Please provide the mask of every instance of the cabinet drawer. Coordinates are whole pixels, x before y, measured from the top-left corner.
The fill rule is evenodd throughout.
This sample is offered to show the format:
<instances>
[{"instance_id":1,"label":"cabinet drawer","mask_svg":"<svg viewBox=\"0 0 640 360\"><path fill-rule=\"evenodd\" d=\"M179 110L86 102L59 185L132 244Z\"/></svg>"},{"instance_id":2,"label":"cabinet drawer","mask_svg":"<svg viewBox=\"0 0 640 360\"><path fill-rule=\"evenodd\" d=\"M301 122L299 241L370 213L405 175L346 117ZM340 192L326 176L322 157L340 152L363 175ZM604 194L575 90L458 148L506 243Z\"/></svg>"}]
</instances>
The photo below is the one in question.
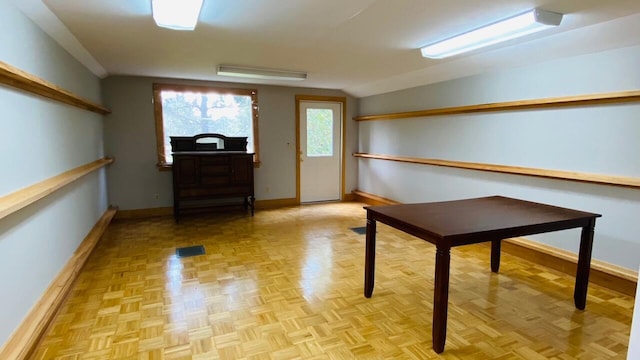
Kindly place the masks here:
<instances>
[{"instance_id":1,"label":"cabinet drawer","mask_svg":"<svg viewBox=\"0 0 640 360\"><path fill-rule=\"evenodd\" d=\"M235 196L241 197L248 196L251 192L249 186L235 186L231 187L221 187L186 189L182 189L179 191L180 197L185 199L190 198L220 197Z\"/></svg>"},{"instance_id":2,"label":"cabinet drawer","mask_svg":"<svg viewBox=\"0 0 640 360\"><path fill-rule=\"evenodd\" d=\"M229 163L229 157L227 156L204 156L200 158L200 161L201 165L228 165Z\"/></svg>"},{"instance_id":3,"label":"cabinet drawer","mask_svg":"<svg viewBox=\"0 0 640 360\"><path fill-rule=\"evenodd\" d=\"M213 165L206 165L202 164L200 168L200 173L203 177L212 175L221 174L227 174L231 171L230 170L229 166L224 164Z\"/></svg>"},{"instance_id":4,"label":"cabinet drawer","mask_svg":"<svg viewBox=\"0 0 640 360\"><path fill-rule=\"evenodd\" d=\"M226 173L221 176L203 176L201 179L201 185L204 186L214 186L219 185L217 186L228 185L230 182L229 177Z\"/></svg>"}]
</instances>

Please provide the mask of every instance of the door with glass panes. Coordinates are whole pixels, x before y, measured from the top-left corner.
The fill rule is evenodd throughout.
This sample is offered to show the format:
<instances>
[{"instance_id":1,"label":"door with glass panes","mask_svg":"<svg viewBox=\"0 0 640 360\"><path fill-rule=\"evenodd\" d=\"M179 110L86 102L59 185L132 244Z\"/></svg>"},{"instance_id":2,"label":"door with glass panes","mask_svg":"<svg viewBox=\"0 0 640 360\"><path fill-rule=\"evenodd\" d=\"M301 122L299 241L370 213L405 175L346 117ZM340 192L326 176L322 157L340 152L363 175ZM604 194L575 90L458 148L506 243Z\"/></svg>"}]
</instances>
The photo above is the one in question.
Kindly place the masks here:
<instances>
[{"instance_id":1,"label":"door with glass panes","mask_svg":"<svg viewBox=\"0 0 640 360\"><path fill-rule=\"evenodd\" d=\"M300 152L299 156L300 166L300 199L301 203L340 200L341 178L341 142L342 104L334 102L323 102L301 101L299 106L300 112Z\"/></svg>"}]
</instances>

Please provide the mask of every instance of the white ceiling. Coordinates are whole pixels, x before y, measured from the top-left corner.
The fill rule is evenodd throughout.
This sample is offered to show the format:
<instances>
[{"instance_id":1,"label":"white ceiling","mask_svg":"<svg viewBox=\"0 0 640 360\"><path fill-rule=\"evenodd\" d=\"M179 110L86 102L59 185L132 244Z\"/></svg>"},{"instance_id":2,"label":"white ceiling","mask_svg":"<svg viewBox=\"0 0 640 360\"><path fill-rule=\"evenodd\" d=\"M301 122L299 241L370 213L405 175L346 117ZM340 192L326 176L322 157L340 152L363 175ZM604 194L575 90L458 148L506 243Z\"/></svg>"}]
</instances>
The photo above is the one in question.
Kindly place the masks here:
<instances>
[{"instance_id":1,"label":"white ceiling","mask_svg":"<svg viewBox=\"0 0 640 360\"><path fill-rule=\"evenodd\" d=\"M158 28L152 19L150 0L13 0L14 4L98 76L130 75L228 81L339 89L357 97L372 95L535 62L640 44L640 0L285 0L206 0L195 31L187 32ZM500 45L447 59L433 60L421 58L419 48L423 45L535 7L566 14L560 27ZM246 80L217 76L215 70L218 64L304 71L309 73L308 79L301 82Z\"/></svg>"}]
</instances>

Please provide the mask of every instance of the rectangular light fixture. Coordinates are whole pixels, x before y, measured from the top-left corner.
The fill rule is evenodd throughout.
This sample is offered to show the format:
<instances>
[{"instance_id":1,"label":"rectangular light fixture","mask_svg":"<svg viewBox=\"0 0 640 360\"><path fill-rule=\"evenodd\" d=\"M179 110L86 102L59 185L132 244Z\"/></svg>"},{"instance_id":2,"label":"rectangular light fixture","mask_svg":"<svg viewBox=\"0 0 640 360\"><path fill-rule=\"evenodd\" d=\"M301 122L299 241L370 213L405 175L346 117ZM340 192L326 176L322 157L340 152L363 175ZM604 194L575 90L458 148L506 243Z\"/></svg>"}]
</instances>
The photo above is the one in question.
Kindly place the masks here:
<instances>
[{"instance_id":1,"label":"rectangular light fixture","mask_svg":"<svg viewBox=\"0 0 640 360\"><path fill-rule=\"evenodd\" d=\"M290 71L271 69L256 68L227 65L219 65L217 69L217 75L249 78L279 80L290 80L299 81L307 79L307 73L305 72Z\"/></svg>"},{"instance_id":2,"label":"rectangular light fixture","mask_svg":"<svg viewBox=\"0 0 640 360\"><path fill-rule=\"evenodd\" d=\"M553 26L558 26L562 19L563 15L558 13L551 12L539 9L535 9L494 23L426 46L421 48L422 57L438 59L448 57L522 36L546 29Z\"/></svg>"},{"instance_id":3,"label":"rectangular light fixture","mask_svg":"<svg viewBox=\"0 0 640 360\"><path fill-rule=\"evenodd\" d=\"M203 2L203 0L152 0L152 14L157 26L177 30L194 30L196 26Z\"/></svg>"}]
</instances>

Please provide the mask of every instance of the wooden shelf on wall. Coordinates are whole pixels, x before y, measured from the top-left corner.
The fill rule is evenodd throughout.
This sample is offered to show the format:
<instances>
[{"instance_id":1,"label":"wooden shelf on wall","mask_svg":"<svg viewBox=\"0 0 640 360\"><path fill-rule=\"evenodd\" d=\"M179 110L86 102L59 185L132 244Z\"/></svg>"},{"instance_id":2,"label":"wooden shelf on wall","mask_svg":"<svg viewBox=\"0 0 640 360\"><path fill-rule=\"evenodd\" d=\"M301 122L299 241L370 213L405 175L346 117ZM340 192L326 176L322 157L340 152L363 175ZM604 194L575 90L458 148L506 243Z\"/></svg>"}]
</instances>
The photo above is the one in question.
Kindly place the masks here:
<instances>
[{"instance_id":1,"label":"wooden shelf on wall","mask_svg":"<svg viewBox=\"0 0 640 360\"><path fill-rule=\"evenodd\" d=\"M117 208L109 207L81 243L68 261L53 280L37 302L31 309L25 318L4 345L0 347L0 359L26 360L32 358L39 341L56 315L57 311L62 305L86 262L116 213Z\"/></svg>"},{"instance_id":2,"label":"wooden shelf on wall","mask_svg":"<svg viewBox=\"0 0 640 360\"><path fill-rule=\"evenodd\" d=\"M636 188L640 188L640 178L575 172L569 171L543 169L523 167L481 163L466 162L412 157L407 157L361 153L353 153L354 157L385 160L436 166L440 166L475 170L493 172L540 177L599 184L627 187Z\"/></svg>"},{"instance_id":3,"label":"wooden shelf on wall","mask_svg":"<svg viewBox=\"0 0 640 360\"><path fill-rule=\"evenodd\" d=\"M490 103L433 109L373 115L366 115L354 117L353 120L360 121L385 120L392 120L410 118L435 116L498 111L561 107L594 105L599 104L607 104L633 102L640 101L640 90L628 91L574 96L547 98L494 103Z\"/></svg>"},{"instance_id":4,"label":"wooden shelf on wall","mask_svg":"<svg viewBox=\"0 0 640 360\"><path fill-rule=\"evenodd\" d=\"M57 101L83 109L104 115L111 113L111 111L102 105L96 104L90 101L59 87L36 76L23 71L10 65L0 61L0 83Z\"/></svg>"},{"instance_id":5,"label":"wooden shelf on wall","mask_svg":"<svg viewBox=\"0 0 640 360\"><path fill-rule=\"evenodd\" d=\"M4 196L0 197L0 220L39 200L47 196L68 184L84 176L113 162L113 158L103 158L65 172Z\"/></svg>"}]
</instances>

